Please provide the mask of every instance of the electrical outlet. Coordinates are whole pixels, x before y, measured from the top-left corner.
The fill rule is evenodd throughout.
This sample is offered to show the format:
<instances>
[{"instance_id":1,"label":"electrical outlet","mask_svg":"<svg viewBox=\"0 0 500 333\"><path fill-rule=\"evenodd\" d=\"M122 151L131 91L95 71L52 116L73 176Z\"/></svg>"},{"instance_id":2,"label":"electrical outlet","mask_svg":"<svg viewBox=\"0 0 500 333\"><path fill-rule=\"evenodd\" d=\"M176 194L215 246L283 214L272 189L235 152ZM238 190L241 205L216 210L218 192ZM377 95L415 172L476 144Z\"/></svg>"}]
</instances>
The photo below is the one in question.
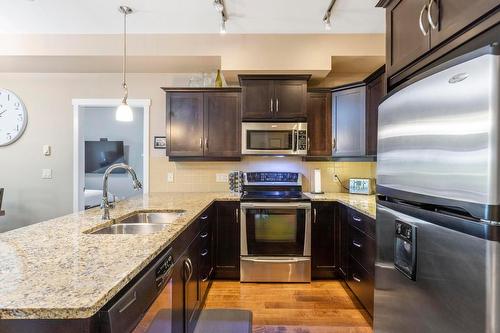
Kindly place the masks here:
<instances>
[{"instance_id":1,"label":"electrical outlet","mask_svg":"<svg viewBox=\"0 0 500 333\"><path fill-rule=\"evenodd\" d=\"M218 173L216 175L216 182L226 182L227 184L228 180L228 174Z\"/></svg>"},{"instance_id":2,"label":"electrical outlet","mask_svg":"<svg viewBox=\"0 0 500 333\"><path fill-rule=\"evenodd\" d=\"M52 169L42 169L42 173L41 178L44 179L52 179Z\"/></svg>"},{"instance_id":3,"label":"electrical outlet","mask_svg":"<svg viewBox=\"0 0 500 333\"><path fill-rule=\"evenodd\" d=\"M167 182L171 183L174 182L174 173L170 172L168 173L167 174Z\"/></svg>"}]
</instances>

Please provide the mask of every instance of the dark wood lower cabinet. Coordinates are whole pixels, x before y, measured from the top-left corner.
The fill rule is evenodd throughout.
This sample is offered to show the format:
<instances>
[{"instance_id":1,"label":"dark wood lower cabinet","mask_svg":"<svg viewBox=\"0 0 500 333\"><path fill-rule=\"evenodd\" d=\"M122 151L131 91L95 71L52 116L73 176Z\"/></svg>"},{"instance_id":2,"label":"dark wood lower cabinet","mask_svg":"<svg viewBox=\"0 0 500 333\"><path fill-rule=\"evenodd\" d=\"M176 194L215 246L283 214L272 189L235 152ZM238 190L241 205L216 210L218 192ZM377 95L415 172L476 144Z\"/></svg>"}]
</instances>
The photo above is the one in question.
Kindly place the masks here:
<instances>
[{"instance_id":1,"label":"dark wood lower cabinet","mask_svg":"<svg viewBox=\"0 0 500 333\"><path fill-rule=\"evenodd\" d=\"M311 243L311 273L313 279L331 279L336 277L336 263L335 259L336 255L336 243L335 226L337 222L335 218L336 204L331 202L314 202L312 205Z\"/></svg>"},{"instance_id":2,"label":"dark wood lower cabinet","mask_svg":"<svg viewBox=\"0 0 500 333\"><path fill-rule=\"evenodd\" d=\"M345 280L348 276L349 260L349 231L348 214L347 207L339 204L338 207L336 216L337 220L336 227L337 225L336 235L337 233L337 254L338 272L339 277Z\"/></svg>"},{"instance_id":3,"label":"dark wood lower cabinet","mask_svg":"<svg viewBox=\"0 0 500 333\"><path fill-rule=\"evenodd\" d=\"M217 202L216 205L217 218L215 228L216 247L215 252L215 264L216 278L223 279L240 279L240 241L239 202L229 202Z\"/></svg>"}]
</instances>

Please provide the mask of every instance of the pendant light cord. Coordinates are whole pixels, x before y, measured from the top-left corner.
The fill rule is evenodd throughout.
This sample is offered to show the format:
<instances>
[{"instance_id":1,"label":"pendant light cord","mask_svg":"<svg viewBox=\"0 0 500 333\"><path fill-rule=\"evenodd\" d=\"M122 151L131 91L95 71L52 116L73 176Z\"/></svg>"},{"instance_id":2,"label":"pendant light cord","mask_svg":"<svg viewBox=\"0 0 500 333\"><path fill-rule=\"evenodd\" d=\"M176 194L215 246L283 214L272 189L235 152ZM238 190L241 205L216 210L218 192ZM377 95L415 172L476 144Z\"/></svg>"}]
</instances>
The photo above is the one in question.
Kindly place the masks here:
<instances>
[{"instance_id":1,"label":"pendant light cord","mask_svg":"<svg viewBox=\"0 0 500 333\"><path fill-rule=\"evenodd\" d=\"M124 97L122 102L125 104L127 103L128 95L128 87L126 81L126 61L127 41L127 13L125 10L124 15L124 21L123 48L123 81L122 86L124 90Z\"/></svg>"}]
</instances>

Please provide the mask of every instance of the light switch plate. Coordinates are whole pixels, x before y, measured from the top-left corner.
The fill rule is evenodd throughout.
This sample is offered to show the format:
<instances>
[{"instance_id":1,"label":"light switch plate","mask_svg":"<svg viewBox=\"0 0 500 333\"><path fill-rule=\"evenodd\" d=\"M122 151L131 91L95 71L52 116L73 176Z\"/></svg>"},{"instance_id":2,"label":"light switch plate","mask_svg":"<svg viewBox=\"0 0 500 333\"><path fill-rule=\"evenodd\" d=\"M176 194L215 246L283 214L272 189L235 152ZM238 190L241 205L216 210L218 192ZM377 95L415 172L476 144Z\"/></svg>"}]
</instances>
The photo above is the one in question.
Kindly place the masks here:
<instances>
[{"instance_id":1,"label":"light switch plate","mask_svg":"<svg viewBox=\"0 0 500 333\"><path fill-rule=\"evenodd\" d=\"M43 155L46 156L50 156L51 154L51 146L49 145L43 145L42 150Z\"/></svg>"},{"instance_id":2,"label":"light switch plate","mask_svg":"<svg viewBox=\"0 0 500 333\"><path fill-rule=\"evenodd\" d=\"M44 179L52 179L52 169L42 169L42 173L41 178Z\"/></svg>"},{"instance_id":3,"label":"light switch plate","mask_svg":"<svg viewBox=\"0 0 500 333\"><path fill-rule=\"evenodd\" d=\"M228 174L218 173L216 175L216 182L228 182Z\"/></svg>"},{"instance_id":4,"label":"light switch plate","mask_svg":"<svg viewBox=\"0 0 500 333\"><path fill-rule=\"evenodd\" d=\"M171 183L174 182L174 173L170 172L168 173L167 174L167 182Z\"/></svg>"}]
</instances>

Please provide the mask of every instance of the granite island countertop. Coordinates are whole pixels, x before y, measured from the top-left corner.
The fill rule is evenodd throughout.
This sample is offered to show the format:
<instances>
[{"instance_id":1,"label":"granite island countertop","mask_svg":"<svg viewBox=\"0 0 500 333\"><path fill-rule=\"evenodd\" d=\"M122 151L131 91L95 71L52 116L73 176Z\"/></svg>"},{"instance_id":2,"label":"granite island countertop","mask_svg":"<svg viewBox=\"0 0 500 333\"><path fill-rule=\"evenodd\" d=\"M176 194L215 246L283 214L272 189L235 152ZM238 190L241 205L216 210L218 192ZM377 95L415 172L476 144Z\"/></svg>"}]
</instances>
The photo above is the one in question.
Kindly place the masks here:
<instances>
[{"instance_id":1,"label":"granite island countertop","mask_svg":"<svg viewBox=\"0 0 500 333\"><path fill-rule=\"evenodd\" d=\"M239 200L239 195L228 193L152 193L118 202L111 212L111 218L119 218L141 210L186 210L185 214L164 230L150 235L95 235L87 233L113 223L111 220L105 221L101 220L101 210L97 208L64 216L0 234L0 319L69 319L90 317L98 311L182 232L215 200ZM322 195L306 194L314 201L337 201L372 217L375 217L375 196L363 196L340 193L327 193Z\"/></svg>"}]
</instances>

